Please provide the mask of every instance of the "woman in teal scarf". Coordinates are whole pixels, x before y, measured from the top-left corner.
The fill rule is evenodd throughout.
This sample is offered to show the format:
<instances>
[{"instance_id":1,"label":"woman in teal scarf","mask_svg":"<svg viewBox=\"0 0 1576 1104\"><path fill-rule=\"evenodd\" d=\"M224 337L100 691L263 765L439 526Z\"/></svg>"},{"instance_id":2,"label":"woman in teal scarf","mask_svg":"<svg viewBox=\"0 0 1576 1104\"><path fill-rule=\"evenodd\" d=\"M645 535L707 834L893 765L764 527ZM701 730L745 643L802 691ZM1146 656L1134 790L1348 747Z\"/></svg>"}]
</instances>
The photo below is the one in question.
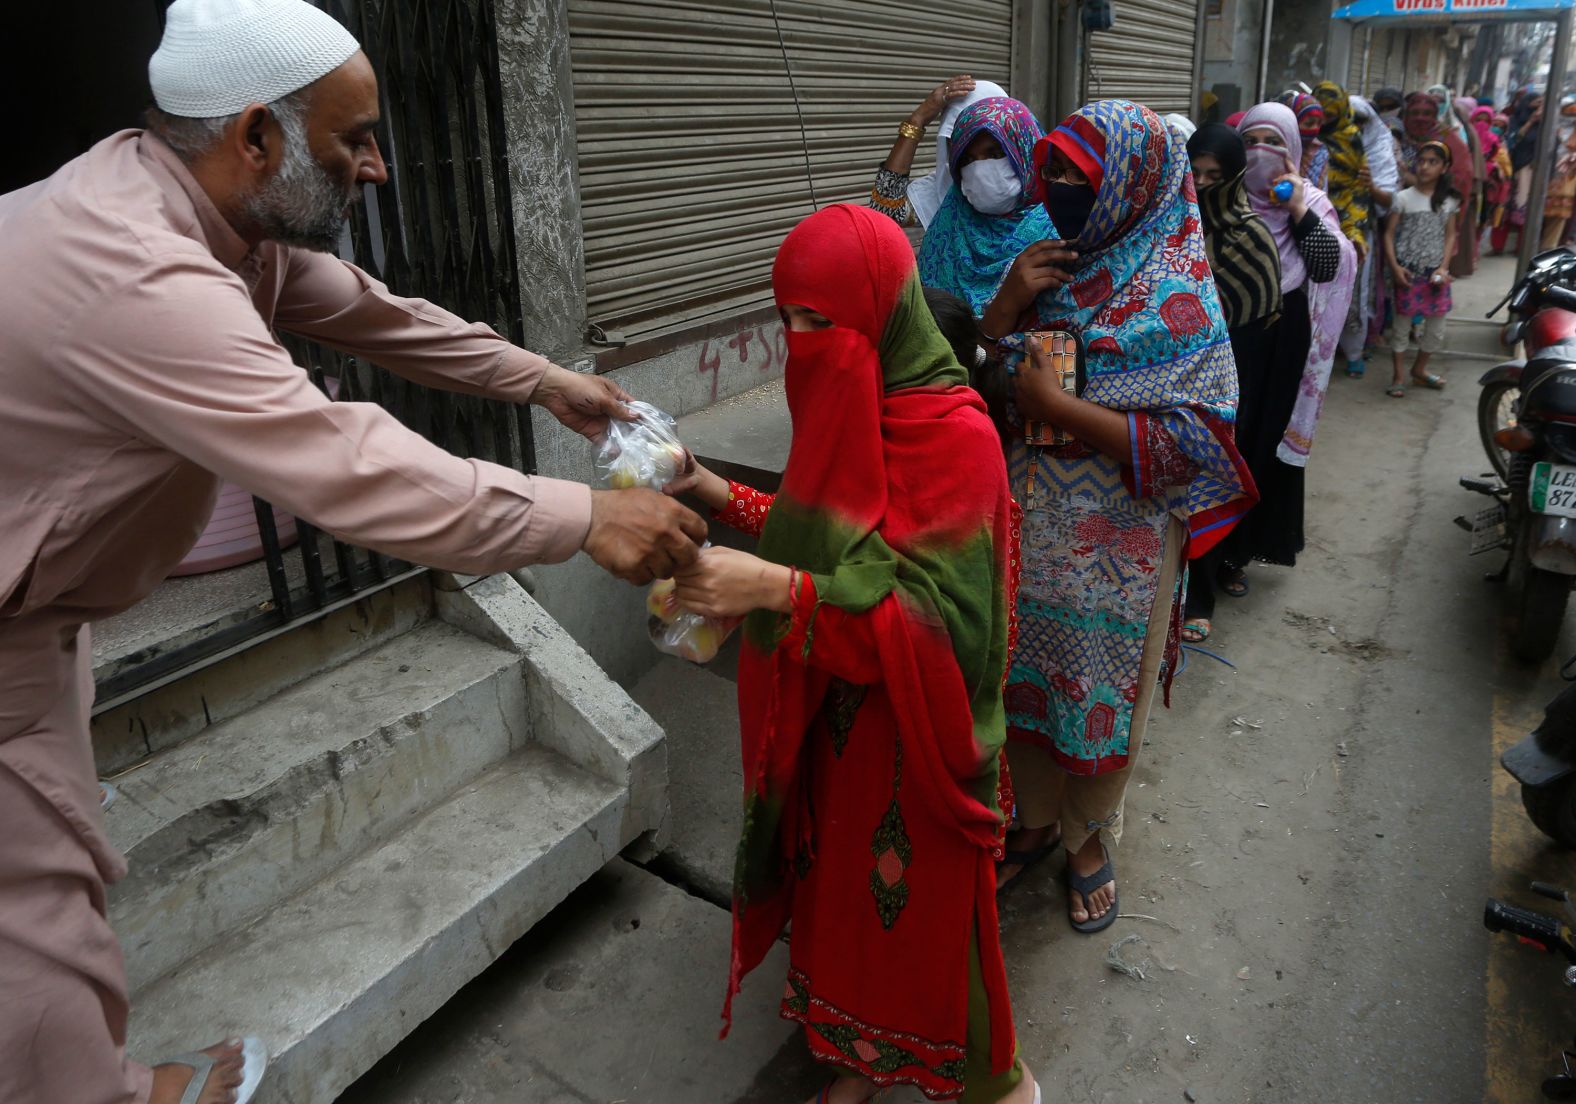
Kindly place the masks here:
<instances>
[{"instance_id":1,"label":"woman in teal scarf","mask_svg":"<svg viewBox=\"0 0 1576 1104\"><path fill-rule=\"evenodd\" d=\"M977 101L960 115L948 145L954 183L927 231L917 259L923 285L944 290L967 301L977 318L984 311L1013 261L1033 243L1058 236L1042 205L1037 202L1032 152L1043 131L1030 110L1021 102L1004 96Z\"/></svg>"}]
</instances>

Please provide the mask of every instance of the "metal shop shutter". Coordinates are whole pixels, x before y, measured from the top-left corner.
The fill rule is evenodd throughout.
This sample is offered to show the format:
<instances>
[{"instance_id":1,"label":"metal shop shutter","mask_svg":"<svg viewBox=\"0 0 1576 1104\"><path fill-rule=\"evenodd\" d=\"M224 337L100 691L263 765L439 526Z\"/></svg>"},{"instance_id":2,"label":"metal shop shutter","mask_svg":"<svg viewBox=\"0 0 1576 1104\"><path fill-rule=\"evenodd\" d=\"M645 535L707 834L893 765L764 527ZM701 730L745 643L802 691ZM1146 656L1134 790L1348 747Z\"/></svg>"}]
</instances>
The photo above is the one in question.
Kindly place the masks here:
<instances>
[{"instance_id":1,"label":"metal shop shutter","mask_svg":"<svg viewBox=\"0 0 1576 1104\"><path fill-rule=\"evenodd\" d=\"M1409 32L1404 32L1398 29L1393 29L1389 32L1390 51L1386 64L1386 76L1385 85L1401 89L1403 93L1409 92L1407 76L1407 65L1410 45Z\"/></svg>"},{"instance_id":2,"label":"metal shop shutter","mask_svg":"<svg viewBox=\"0 0 1576 1104\"><path fill-rule=\"evenodd\" d=\"M1198 0L1115 0L1113 30L1089 33L1085 75L1085 99L1123 98L1138 101L1160 114L1176 112L1192 116L1197 95L1194 68Z\"/></svg>"},{"instance_id":3,"label":"metal shop shutter","mask_svg":"<svg viewBox=\"0 0 1576 1104\"><path fill-rule=\"evenodd\" d=\"M912 0L776 0L783 46L766 0L568 0L590 323L630 339L678 325L713 320L769 302L770 263L784 235L813 208L805 171L805 144L819 204L867 201L874 174L896 136L897 126L937 82L962 71L1005 84L1010 73L1012 0L964 0L939 7ZM921 175L933 167L933 141L928 131L913 171ZM803 139L783 55L785 46L806 125Z\"/></svg>"},{"instance_id":4,"label":"metal shop shutter","mask_svg":"<svg viewBox=\"0 0 1576 1104\"><path fill-rule=\"evenodd\" d=\"M1382 45L1378 32L1373 33L1371 39L1368 30L1360 27L1352 32L1348 72L1343 86L1351 94L1366 95L1369 90L1365 88L1364 81L1365 57L1372 73L1377 73L1382 62Z\"/></svg>"}]
</instances>

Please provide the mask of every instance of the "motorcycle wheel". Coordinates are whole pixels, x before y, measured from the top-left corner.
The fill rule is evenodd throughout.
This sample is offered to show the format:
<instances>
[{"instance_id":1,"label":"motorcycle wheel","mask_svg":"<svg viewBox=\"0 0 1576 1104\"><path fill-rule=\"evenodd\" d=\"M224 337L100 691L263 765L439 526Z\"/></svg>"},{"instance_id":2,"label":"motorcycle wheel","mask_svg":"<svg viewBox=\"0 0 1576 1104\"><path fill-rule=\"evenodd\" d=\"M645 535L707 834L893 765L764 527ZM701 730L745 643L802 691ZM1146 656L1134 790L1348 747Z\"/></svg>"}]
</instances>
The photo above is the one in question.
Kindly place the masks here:
<instances>
[{"instance_id":1,"label":"motorcycle wheel","mask_svg":"<svg viewBox=\"0 0 1576 1104\"><path fill-rule=\"evenodd\" d=\"M1500 381L1484 386L1480 391L1477 412L1479 433L1482 445L1500 480L1510 483L1510 455L1494 441L1494 435L1501 430L1518 424L1513 406L1520 387L1507 381Z\"/></svg>"},{"instance_id":2,"label":"motorcycle wheel","mask_svg":"<svg viewBox=\"0 0 1576 1104\"><path fill-rule=\"evenodd\" d=\"M1514 593L1515 606L1510 641L1512 654L1523 662L1535 663L1543 661L1554 651L1563 625L1572 584L1571 577L1539 569L1527 564L1522 567L1520 583Z\"/></svg>"},{"instance_id":3,"label":"motorcycle wheel","mask_svg":"<svg viewBox=\"0 0 1576 1104\"><path fill-rule=\"evenodd\" d=\"M1521 786L1521 795L1524 808L1529 818L1538 830L1565 848L1576 850L1576 788L1571 779L1553 785L1542 787Z\"/></svg>"}]
</instances>

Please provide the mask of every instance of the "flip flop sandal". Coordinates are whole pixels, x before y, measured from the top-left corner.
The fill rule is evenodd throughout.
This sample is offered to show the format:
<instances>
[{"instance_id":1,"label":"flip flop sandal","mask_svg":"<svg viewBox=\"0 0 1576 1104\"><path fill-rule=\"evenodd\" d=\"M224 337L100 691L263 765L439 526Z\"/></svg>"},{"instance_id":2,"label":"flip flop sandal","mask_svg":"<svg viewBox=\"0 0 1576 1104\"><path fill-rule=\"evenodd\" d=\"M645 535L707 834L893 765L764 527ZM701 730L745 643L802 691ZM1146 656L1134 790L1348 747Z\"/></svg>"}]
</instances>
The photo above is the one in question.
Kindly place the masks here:
<instances>
[{"instance_id":1,"label":"flip flop sandal","mask_svg":"<svg viewBox=\"0 0 1576 1104\"><path fill-rule=\"evenodd\" d=\"M1441 391L1445 389L1446 385L1445 379L1433 373L1426 373L1422 376L1412 375L1412 384L1432 390Z\"/></svg>"},{"instance_id":2,"label":"flip flop sandal","mask_svg":"<svg viewBox=\"0 0 1576 1104\"><path fill-rule=\"evenodd\" d=\"M1197 644L1207 641L1212 631L1212 624L1209 618L1190 618L1185 621L1181 631L1184 643Z\"/></svg>"},{"instance_id":3,"label":"flip flop sandal","mask_svg":"<svg viewBox=\"0 0 1576 1104\"><path fill-rule=\"evenodd\" d=\"M1346 371L1347 377L1353 379L1364 379L1366 367L1365 362L1361 361L1357 361L1348 364Z\"/></svg>"},{"instance_id":4,"label":"flip flop sandal","mask_svg":"<svg viewBox=\"0 0 1576 1104\"><path fill-rule=\"evenodd\" d=\"M1387 388L1386 393L1389 397L1396 398L1404 398L1406 394L1406 389L1404 385L1394 384Z\"/></svg>"},{"instance_id":5,"label":"flip flop sandal","mask_svg":"<svg viewBox=\"0 0 1576 1104\"><path fill-rule=\"evenodd\" d=\"M1016 865L1021 868L996 890L998 895L1009 890L1015 885L1035 866L1061 848L1061 835L1059 831L1054 838L1038 849L1027 851L1008 849L1004 851L1003 859L996 864L998 868L1005 866Z\"/></svg>"},{"instance_id":6,"label":"flip flop sandal","mask_svg":"<svg viewBox=\"0 0 1576 1104\"><path fill-rule=\"evenodd\" d=\"M249 1104L255 1095L268 1063L268 1051L260 1038L249 1036L242 1039L242 1081L236 1090L235 1104ZM183 1064L193 1069L193 1075L178 1104L197 1104L217 1061L209 1055L199 1051L165 1058L154 1065Z\"/></svg>"},{"instance_id":7,"label":"flip flop sandal","mask_svg":"<svg viewBox=\"0 0 1576 1104\"><path fill-rule=\"evenodd\" d=\"M1066 871L1066 878L1069 890L1078 892L1083 898L1086 910L1089 897L1092 892L1115 880L1108 849L1102 845L1105 861L1097 871L1088 876L1077 875L1069 865ZM1108 928L1116 921L1119 911L1119 889L1113 896L1111 905L1103 916L1082 922L1072 921L1069 913L1069 922L1075 931L1085 934L1095 934Z\"/></svg>"},{"instance_id":8,"label":"flip flop sandal","mask_svg":"<svg viewBox=\"0 0 1576 1104\"><path fill-rule=\"evenodd\" d=\"M101 811L107 811L119 797L118 789L108 782L100 781L98 784L100 793L99 795Z\"/></svg>"},{"instance_id":9,"label":"flip flop sandal","mask_svg":"<svg viewBox=\"0 0 1576 1104\"><path fill-rule=\"evenodd\" d=\"M1243 598L1250 592L1251 586L1245 572L1240 572L1218 583L1219 589L1231 598Z\"/></svg>"}]
</instances>

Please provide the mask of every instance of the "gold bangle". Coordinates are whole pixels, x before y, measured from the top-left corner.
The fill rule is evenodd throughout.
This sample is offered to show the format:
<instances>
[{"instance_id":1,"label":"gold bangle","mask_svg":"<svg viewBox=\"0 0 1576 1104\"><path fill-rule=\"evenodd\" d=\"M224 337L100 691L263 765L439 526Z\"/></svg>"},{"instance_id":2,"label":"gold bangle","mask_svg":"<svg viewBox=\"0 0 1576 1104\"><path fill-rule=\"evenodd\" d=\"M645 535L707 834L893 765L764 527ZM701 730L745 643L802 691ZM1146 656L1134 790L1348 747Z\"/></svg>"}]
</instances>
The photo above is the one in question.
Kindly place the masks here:
<instances>
[{"instance_id":1,"label":"gold bangle","mask_svg":"<svg viewBox=\"0 0 1576 1104\"><path fill-rule=\"evenodd\" d=\"M901 137L913 140L917 142L923 137L923 128L905 120L899 124L898 131Z\"/></svg>"}]
</instances>

